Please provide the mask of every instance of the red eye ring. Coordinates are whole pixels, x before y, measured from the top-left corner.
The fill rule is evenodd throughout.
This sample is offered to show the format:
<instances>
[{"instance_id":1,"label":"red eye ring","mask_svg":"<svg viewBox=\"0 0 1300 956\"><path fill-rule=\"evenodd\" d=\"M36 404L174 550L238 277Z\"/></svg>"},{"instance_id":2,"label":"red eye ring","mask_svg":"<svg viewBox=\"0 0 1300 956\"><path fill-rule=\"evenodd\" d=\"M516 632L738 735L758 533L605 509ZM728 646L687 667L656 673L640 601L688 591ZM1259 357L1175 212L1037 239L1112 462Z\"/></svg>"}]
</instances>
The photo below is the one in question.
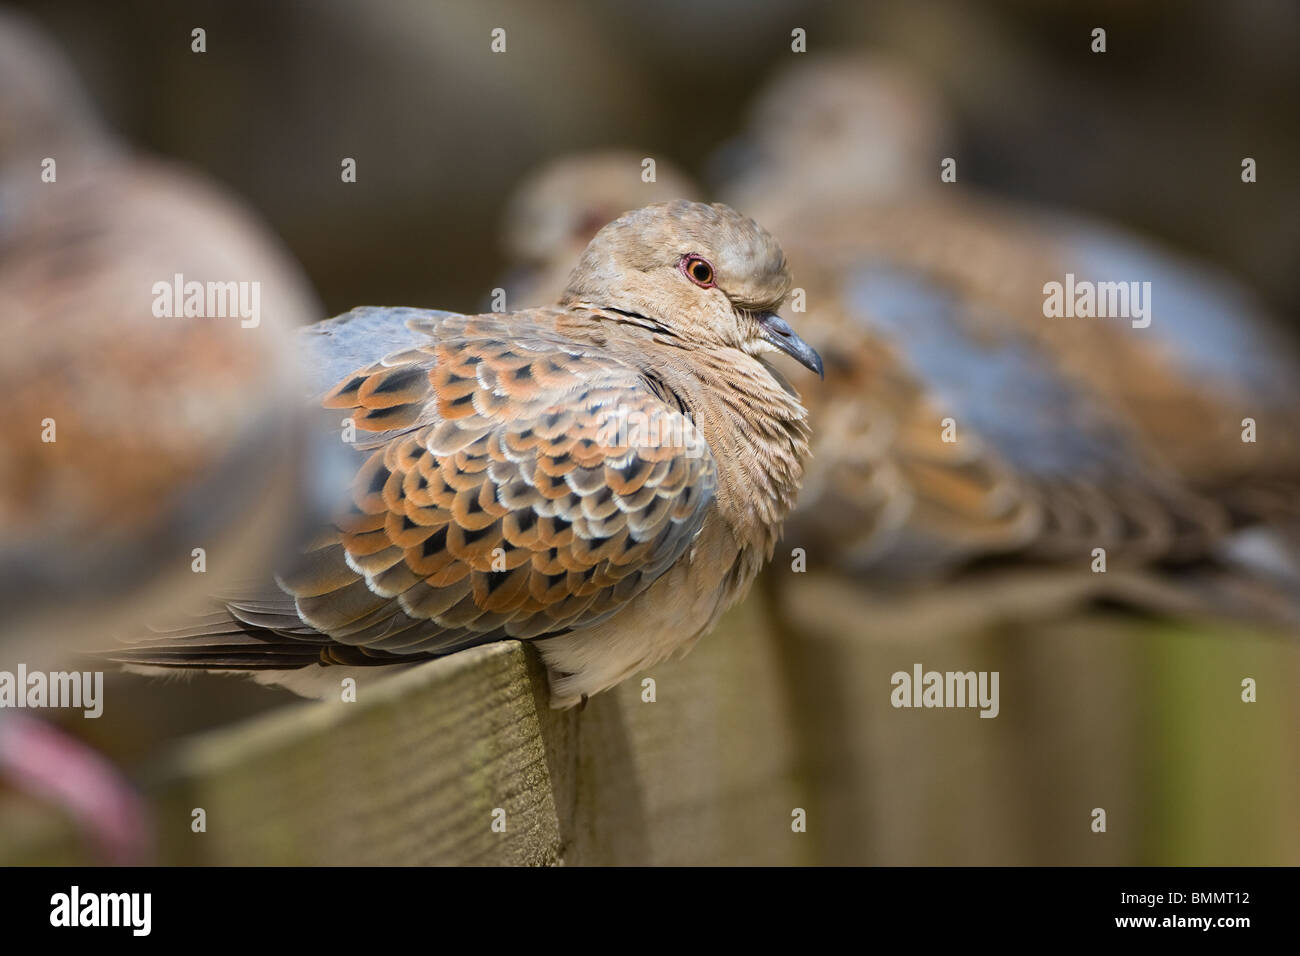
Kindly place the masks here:
<instances>
[{"instance_id":1,"label":"red eye ring","mask_svg":"<svg viewBox=\"0 0 1300 956\"><path fill-rule=\"evenodd\" d=\"M687 254L682 257L679 266L684 275L700 288L711 288L715 286L715 274L712 265L703 257L697 254Z\"/></svg>"}]
</instances>

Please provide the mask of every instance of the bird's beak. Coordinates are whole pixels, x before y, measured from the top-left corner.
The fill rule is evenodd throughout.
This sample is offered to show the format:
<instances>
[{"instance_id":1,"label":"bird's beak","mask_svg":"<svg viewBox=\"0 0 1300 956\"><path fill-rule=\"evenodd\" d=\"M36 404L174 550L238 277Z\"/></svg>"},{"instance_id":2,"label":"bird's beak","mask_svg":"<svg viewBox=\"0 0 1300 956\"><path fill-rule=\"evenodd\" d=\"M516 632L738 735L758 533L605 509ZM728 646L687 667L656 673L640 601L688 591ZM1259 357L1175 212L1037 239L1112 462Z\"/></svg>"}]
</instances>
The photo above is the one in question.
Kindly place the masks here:
<instances>
[{"instance_id":1,"label":"bird's beak","mask_svg":"<svg viewBox=\"0 0 1300 956\"><path fill-rule=\"evenodd\" d=\"M817 374L824 379L824 371L822 359L814 349L795 333L788 323L775 313L765 313L758 316L758 321L762 329L763 337L777 349L791 356L802 365Z\"/></svg>"}]
</instances>

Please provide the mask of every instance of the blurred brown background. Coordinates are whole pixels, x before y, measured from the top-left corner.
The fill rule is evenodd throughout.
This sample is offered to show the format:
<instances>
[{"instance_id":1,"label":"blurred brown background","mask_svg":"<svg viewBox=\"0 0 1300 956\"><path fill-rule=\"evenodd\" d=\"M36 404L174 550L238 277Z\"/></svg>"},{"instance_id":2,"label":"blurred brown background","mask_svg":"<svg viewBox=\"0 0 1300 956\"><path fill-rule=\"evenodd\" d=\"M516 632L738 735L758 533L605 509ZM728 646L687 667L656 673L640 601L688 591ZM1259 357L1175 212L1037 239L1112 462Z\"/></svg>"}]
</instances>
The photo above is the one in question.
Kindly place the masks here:
<instances>
[{"instance_id":1,"label":"blurred brown background","mask_svg":"<svg viewBox=\"0 0 1300 956\"><path fill-rule=\"evenodd\" d=\"M960 179L1001 193L1094 211L1221 263L1259 290L1292 325L1299 315L1288 285L1300 255L1299 72L1300 6L1283 0L1049 3L1042 0L907 0L858 3L722 0L712 3L569 0L544 4L423 0L162 3L149 0L21 2L66 44L111 122L134 142L198 166L251 199L302 260L331 314L358 304L409 304L464 310L481 307L503 269L497 231L508 193L520 176L550 156L585 147L623 145L702 171L710 154L737 131L751 95L790 58L790 30L806 29L810 54L835 48L896 53L930 78L955 112ZM1239 180L1244 155L1259 161L1259 182L1246 186ZM1091 54L1089 33L1097 25L1108 30L1108 53ZM497 26L507 29L507 54L491 54L488 34ZM358 183L340 183L340 160L358 159ZM207 29L207 54L190 53L190 29Z\"/></svg>"}]
</instances>

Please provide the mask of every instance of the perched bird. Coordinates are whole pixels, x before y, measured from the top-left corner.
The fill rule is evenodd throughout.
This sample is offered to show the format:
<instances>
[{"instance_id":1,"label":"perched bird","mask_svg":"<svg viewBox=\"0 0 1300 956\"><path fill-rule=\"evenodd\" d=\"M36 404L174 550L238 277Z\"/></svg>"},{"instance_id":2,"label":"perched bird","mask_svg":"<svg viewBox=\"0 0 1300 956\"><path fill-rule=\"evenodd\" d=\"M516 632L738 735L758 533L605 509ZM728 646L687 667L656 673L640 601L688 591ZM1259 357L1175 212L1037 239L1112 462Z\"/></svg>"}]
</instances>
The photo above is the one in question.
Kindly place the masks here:
<instances>
[{"instance_id":1,"label":"perched bird","mask_svg":"<svg viewBox=\"0 0 1300 956\"><path fill-rule=\"evenodd\" d=\"M311 540L296 565L260 587L228 595L203 618L130 641L109 656L134 665L275 671L408 662L502 639L535 640L550 672L553 707L568 707L693 644L748 587L772 552L785 515L793 505L808 449L807 415L795 392L767 361L768 353L784 353L820 373L821 360L776 313L792 283L779 245L763 228L727 207L678 201L632 211L601 229L585 248L556 306L507 314L463 315L408 309L358 309L303 332L322 378L337 380L320 401L359 429L350 507Z\"/></svg>"},{"instance_id":2,"label":"perched bird","mask_svg":"<svg viewBox=\"0 0 1300 956\"><path fill-rule=\"evenodd\" d=\"M99 121L66 58L35 25L14 13L0 14L0 374L6 382L8 405L0 433L0 638L21 641L28 662L112 625L146 617L181 595L199 593L276 548L274 530L299 499L295 363L292 329L321 314L307 281L266 228L237 201L199 175L135 152L111 135ZM206 555L204 573L195 573L195 548Z\"/></svg>"}]
</instances>

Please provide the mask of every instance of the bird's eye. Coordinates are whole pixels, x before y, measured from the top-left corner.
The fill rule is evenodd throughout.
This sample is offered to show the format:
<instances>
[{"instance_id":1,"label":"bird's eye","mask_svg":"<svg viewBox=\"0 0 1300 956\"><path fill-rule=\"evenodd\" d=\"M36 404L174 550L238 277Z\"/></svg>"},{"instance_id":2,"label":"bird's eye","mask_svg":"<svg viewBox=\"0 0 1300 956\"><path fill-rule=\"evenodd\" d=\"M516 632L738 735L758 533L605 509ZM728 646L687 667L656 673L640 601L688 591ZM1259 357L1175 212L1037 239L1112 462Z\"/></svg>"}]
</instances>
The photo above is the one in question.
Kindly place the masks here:
<instances>
[{"instance_id":1,"label":"bird's eye","mask_svg":"<svg viewBox=\"0 0 1300 956\"><path fill-rule=\"evenodd\" d=\"M710 263L700 256L692 254L683 257L681 264L682 271L696 284L703 288L711 288L714 284L714 270Z\"/></svg>"}]
</instances>

